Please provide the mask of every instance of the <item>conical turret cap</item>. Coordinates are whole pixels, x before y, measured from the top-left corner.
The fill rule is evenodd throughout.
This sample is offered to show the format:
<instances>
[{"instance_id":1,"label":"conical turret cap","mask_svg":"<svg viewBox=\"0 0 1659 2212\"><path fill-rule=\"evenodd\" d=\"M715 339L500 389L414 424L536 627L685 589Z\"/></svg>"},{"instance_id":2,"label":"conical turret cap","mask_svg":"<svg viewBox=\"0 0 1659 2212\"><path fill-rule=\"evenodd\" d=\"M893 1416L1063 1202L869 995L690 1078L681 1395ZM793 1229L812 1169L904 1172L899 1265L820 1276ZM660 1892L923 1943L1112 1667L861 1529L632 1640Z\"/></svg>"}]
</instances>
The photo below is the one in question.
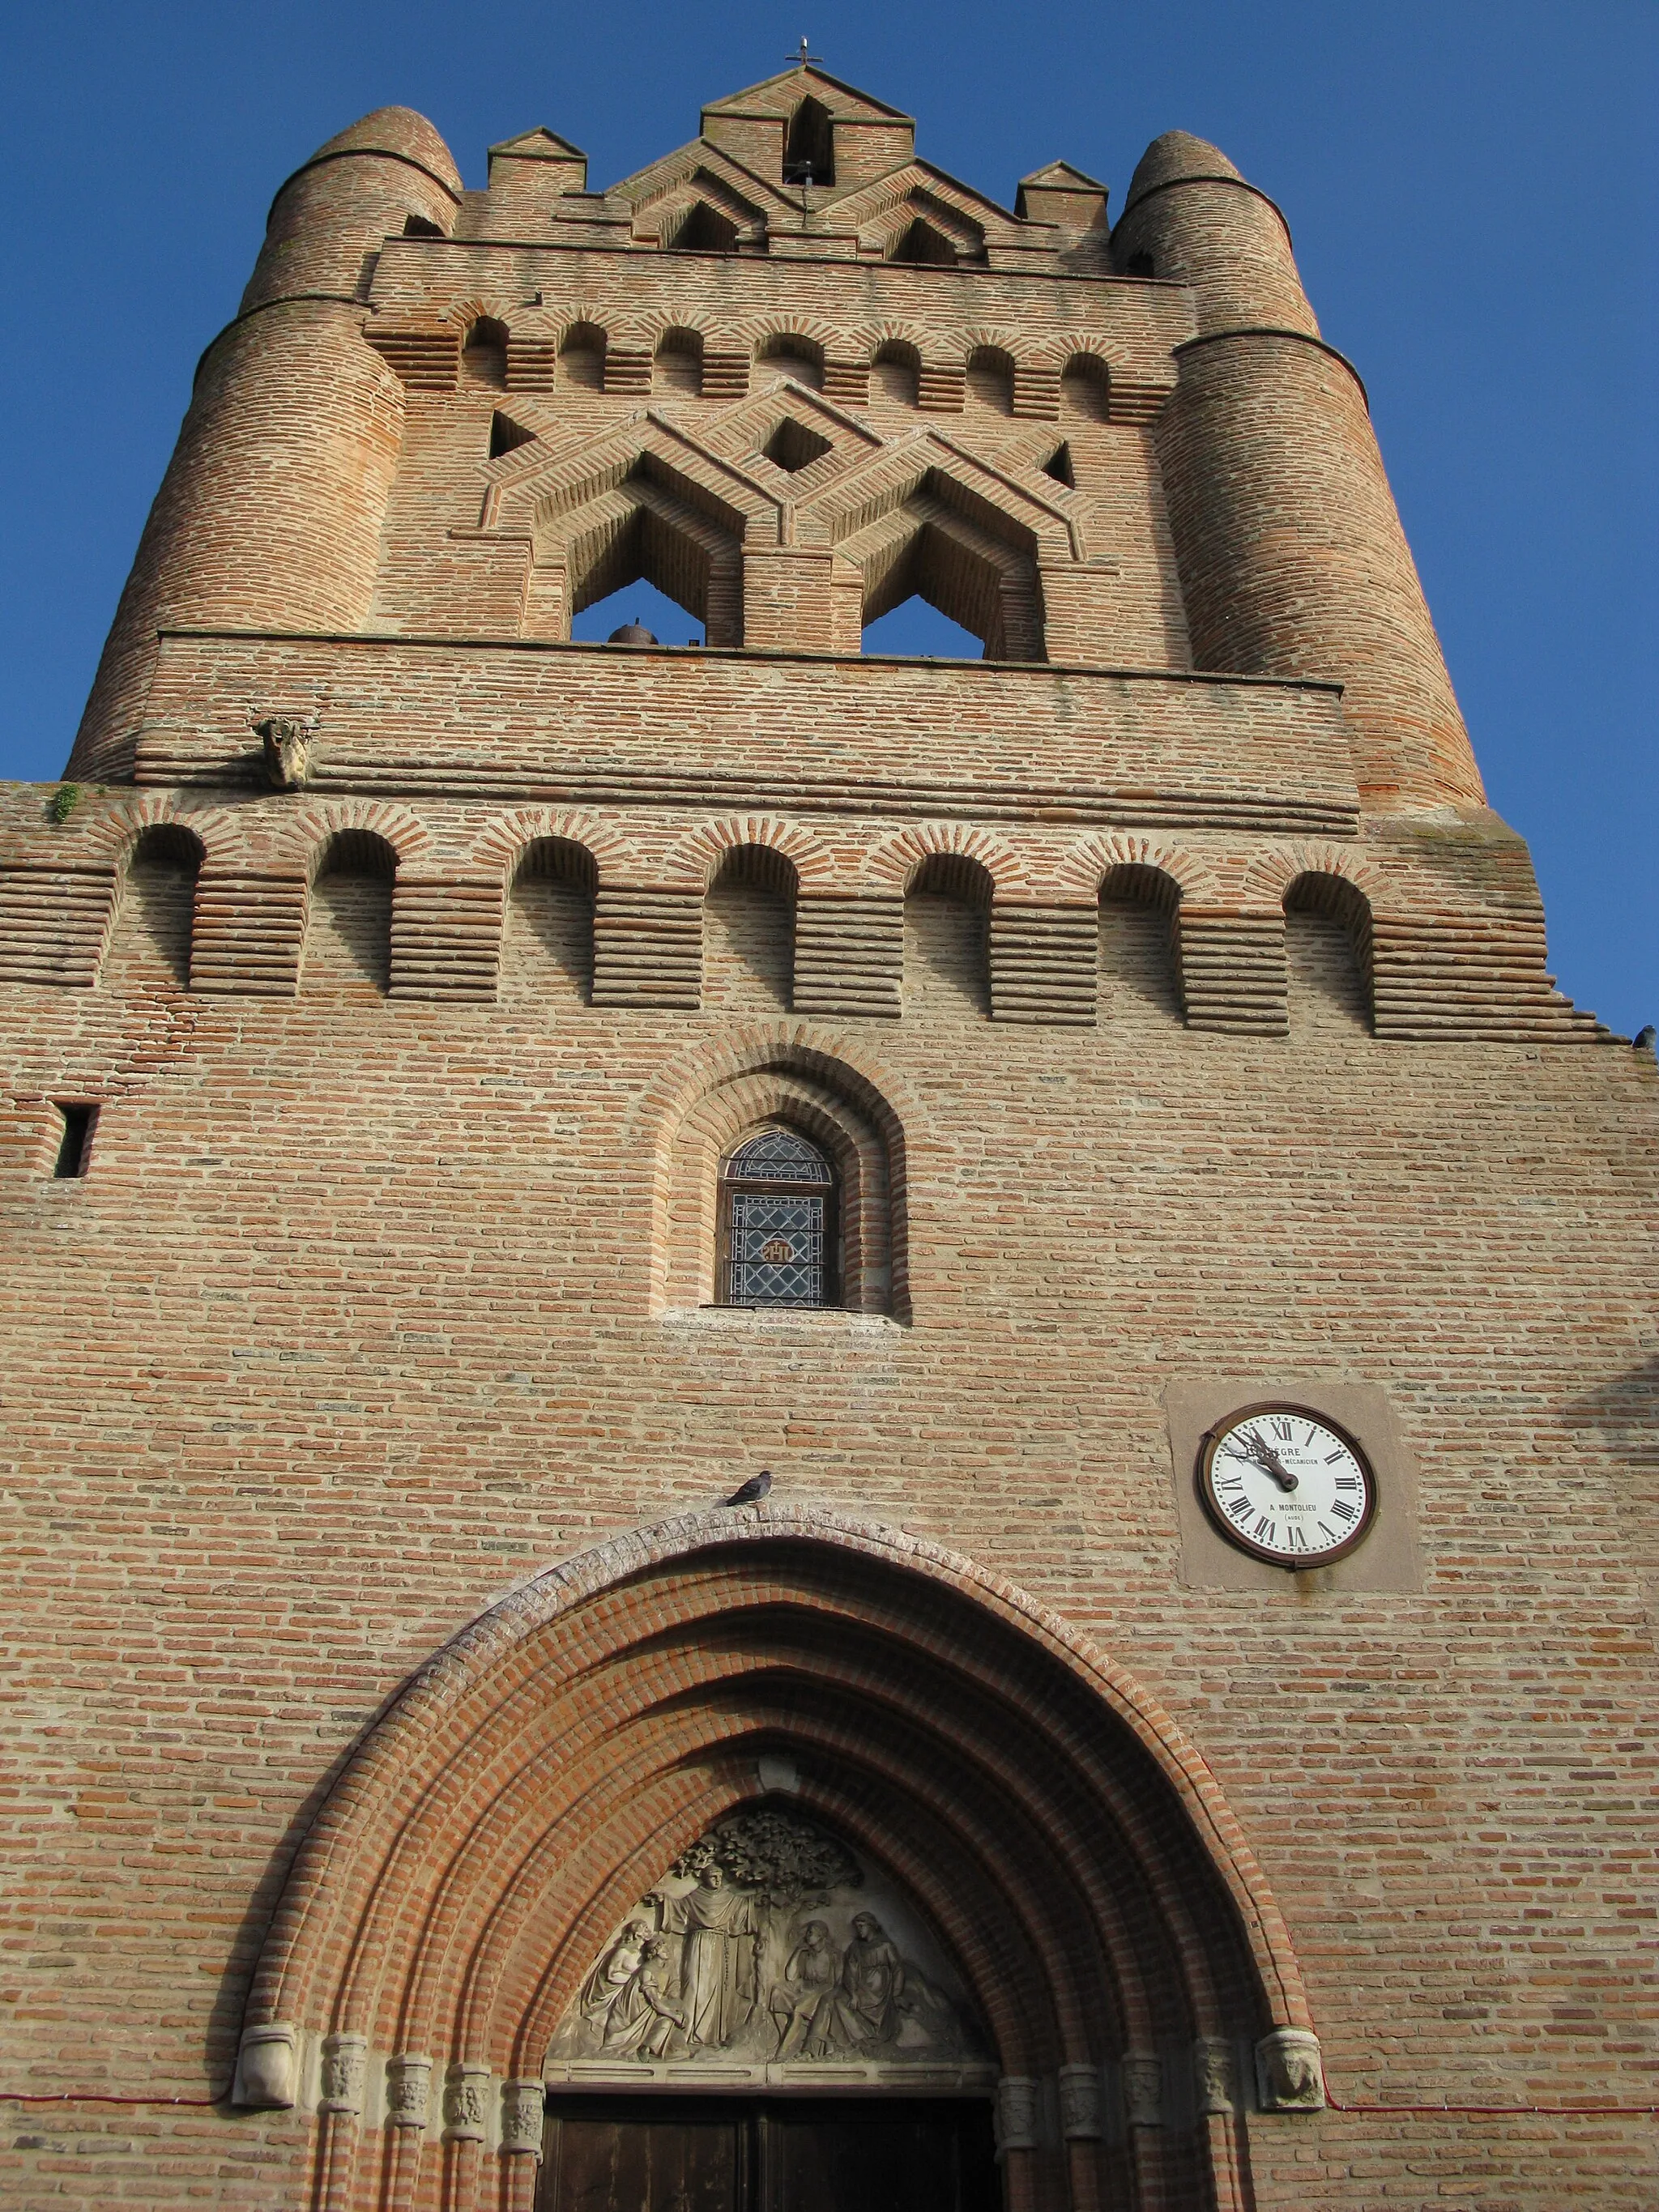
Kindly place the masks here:
<instances>
[{"instance_id":1,"label":"conical turret cap","mask_svg":"<svg viewBox=\"0 0 1659 2212\"><path fill-rule=\"evenodd\" d=\"M1126 209L1150 190L1186 178L1224 178L1243 181L1241 172L1216 146L1190 133L1177 130L1164 133L1149 144L1134 172L1126 200Z\"/></svg>"},{"instance_id":2,"label":"conical turret cap","mask_svg":"<svg viewBox=\"0 0 1659 2212\"><path fill-rule=\"evenodd\" d=\"M434 125L416 111L392 105L373 111L332 137L311 159L314 161L349 153L384 154L410 161L429 172L457 195L462 191L462 181L448 148Z\"/></svg>"}]
</instances>

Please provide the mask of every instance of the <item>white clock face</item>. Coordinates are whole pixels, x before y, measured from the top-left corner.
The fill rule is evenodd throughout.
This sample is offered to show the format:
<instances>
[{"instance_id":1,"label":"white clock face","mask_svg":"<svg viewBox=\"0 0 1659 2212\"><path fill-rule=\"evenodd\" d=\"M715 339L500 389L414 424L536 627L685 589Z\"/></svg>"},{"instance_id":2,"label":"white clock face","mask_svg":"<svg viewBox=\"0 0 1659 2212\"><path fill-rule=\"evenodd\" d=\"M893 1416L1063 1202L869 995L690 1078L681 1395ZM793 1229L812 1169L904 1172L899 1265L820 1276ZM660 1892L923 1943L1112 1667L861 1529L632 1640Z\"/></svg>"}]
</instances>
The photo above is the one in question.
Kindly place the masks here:
<instances>
[{"instance_id":1,"label":"white clock face","mask_svg":"<svg viewBox=\"0 0 1659 2212\"><path fill-rule=\"evenodd\" d=\"M1366 1532L1376 1504L1374 1477L1359 1449L1330 1423L1296 1406L1274 1405L1246 1409L1219 1423L1206 1440L1198 1474L1204 1503L1224 1534L1241 1549L1276 1564L1301 1566L1325 1564L1352 1548Z\"/></svg>"}]
</instances>

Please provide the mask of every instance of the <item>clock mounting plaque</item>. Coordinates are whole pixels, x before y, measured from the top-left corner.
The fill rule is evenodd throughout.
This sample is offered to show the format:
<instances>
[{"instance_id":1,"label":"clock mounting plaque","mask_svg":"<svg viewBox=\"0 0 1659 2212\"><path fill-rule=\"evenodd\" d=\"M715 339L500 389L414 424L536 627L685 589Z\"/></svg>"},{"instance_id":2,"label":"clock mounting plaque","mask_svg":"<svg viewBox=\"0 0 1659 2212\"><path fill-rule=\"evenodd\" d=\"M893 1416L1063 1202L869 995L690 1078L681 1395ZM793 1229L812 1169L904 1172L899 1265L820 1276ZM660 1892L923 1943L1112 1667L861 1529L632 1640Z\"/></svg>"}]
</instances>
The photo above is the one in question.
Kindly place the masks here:
<instances>
[{"instance_id":1,"label":"clock mounting plaque","mask_svg":"<svg viewBox=\"0 0 1659 2212\"><path fill-rule=\"evenodd\" d=\"M1198 1490L1205 1509L1219 1531L1242 1552L1274 1565L1303 1569L1330 1564L1351 1552L1365 1538L1377 1508L1376 1474L1358 1443L1328 1416L1290 1402L1268 1402L1240 1407L1217 1422L1203 1437L1197 1470Z\"/></svg>"}]
</instances>

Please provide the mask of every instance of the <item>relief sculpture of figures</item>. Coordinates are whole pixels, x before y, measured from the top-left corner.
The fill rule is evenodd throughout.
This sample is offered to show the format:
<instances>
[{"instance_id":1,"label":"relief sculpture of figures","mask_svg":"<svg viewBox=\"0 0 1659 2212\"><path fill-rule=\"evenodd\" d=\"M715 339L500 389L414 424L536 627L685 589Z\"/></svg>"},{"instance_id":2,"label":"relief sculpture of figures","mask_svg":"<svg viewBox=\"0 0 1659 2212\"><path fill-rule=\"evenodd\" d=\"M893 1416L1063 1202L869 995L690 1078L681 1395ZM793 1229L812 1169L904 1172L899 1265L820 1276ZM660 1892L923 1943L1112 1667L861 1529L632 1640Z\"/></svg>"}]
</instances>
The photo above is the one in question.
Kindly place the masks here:
<instances>
[{"instance_id":1,"label":"relief sculpture of figures","mask_svg":"<svg viewBox=\"0 0 1659 2212\"><path fill-rule=\"evenodd\" d=\"M727 2077L735 2064L760 2075L775 2069L983 2067L990 2056L984 2034L964 2010L958 1978L915 1909L837 1839L798 1814L766 1807L732 1815L683 1853L604 1948L556 2032L548 2055L550 2078L635 2078L641 2069L717 2064Z\"/></svg>"},{"instance_id":2,"label":"relief sculpture of figures","mask_svg":"<svg viewBox=\"0 0 1659 2212\"><path fill-rule=\"evenodd\" d=\"M751 2016L757 1999L755 1952L759 1902L753 1893L728 1887L723 1866L715 1859L700 1868L696 1887L687 1898L656 1894L664 1929L682 1936L680 1989L686 2008L685 2030L691 2043L725 2048Z\"/></svg>"}]
</instances>

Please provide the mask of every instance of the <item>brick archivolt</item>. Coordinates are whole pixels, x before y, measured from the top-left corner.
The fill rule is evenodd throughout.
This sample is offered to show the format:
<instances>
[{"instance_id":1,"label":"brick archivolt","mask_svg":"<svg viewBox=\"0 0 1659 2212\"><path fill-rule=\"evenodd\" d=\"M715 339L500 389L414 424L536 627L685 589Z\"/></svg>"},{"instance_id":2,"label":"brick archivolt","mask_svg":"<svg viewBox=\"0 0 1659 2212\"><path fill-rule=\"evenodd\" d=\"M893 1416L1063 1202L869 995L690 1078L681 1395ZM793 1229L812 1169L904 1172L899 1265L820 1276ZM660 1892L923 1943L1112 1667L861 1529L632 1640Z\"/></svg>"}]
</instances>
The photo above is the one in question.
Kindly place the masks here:
<instances>
[{"instance_id":1,"label":"brick archivolt","mask_svg":"<svg viewBox=\"0 0 1659 2212\"><path fill-rule=\"evenodd\" d=\"M1113 832L1088 837L1073 847L1053 869L1049 878L1057 891L1091 902L1100 896L1109 878L1119 869L1142 868L1168 877L1181 898L1190 898L1201 906L1221 906L1226 902L1214 870L1185 848L1166 840L1127 833Z\"/></svg>"},{"instance_id":2,"label":"brick archivolt","mask_svg":"<svg viewBox=\"0 0 1659 2212\"><path fill-rule=\"evenodd\" d=\"M432 838L425 824L408 809L383 802L360 803L341 800L304 808L289 821L283 844L307 878L313 878L326 859L331 841L343 833L360 833L379 837L392 848L400 868L428 854Z\"/></svg>"},{"instance_id":3,"label":"brick archivolt","mask_svg":"<svg viewBox=\"0 0 1659 2212\"><path fill-rule=\"evenodd\" d=\"M376 2065L399 2053L487 2070L500 2081L537 2078L552 2030L616 1924L682 1850L725 1812L761 1794L757 1759L783 1754L796 1770L800 1809L846 1834L910 1891L959 1963L1009 2075L1037 2078L1213 2036L1243 2040L1310 2024L1300 1976L1279 1913L1207 1766L1168 1714L1069 1626L971 1562L920 1540L809 1507L707 1514L622 1537L537 1578L477 1622L422 1668L337 1783L300 1847L259 1960L246 2017L247 2031L362 2036ZM337 2203L368 2204L394 2178L409 2205L494 2203L477 2147L333 2113L322 2121L317 2156ZM1152 2204L1192 2185L1212 2158L1215 2123L1181 2124L1176 2106L1121 2178L1124 2202ZM1012 2202L1084 2204L1060 2161L1033 2148L1009 2151Z\"/></svg>"},{"instance_id":4,"label":"brick archivolt","mask_svg":"<svg viewBox=\"0 0 1659 2212\"><path fill-rule=\"evenodd\" d=\"M759 846L778 853L794 867L799 891L807 895L837 889L838 867L835 855L818 836L805 826L769 815L738 815L699 825L672 848L664 862L664 878L701 890L708 887L727 854L741 848Z\"/></svg>"},{"instance_id":5,"label":"brick archivolt","mask_svg":"<svg viewBox=\"0 0 1659 2212\"><path fill-rule=\"evenodd\" d=\"M866 860L863 876L872 890L905 893L927 860L939 855L962 856L985 867L1000 896L1016 896L1028 889L1026 866L1005 838L997 833L954 822L918 823L890 836L876 847Z\"/></svg>"}]
</instances>

